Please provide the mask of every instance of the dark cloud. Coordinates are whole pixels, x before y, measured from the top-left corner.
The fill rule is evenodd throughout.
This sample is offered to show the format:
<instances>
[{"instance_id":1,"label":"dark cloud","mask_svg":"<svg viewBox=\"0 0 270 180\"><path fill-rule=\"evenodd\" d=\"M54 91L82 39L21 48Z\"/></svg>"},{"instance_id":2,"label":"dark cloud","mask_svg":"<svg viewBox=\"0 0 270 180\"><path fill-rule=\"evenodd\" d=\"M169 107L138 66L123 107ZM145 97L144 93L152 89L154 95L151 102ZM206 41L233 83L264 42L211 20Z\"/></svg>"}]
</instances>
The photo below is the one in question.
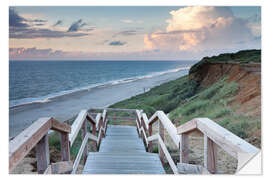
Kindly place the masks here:
<instances>
[{"instance_id":1,"label":"dark cloud","mask_svg":"<svg viewBox=\"0 0 270 180\"><path fill-rule=\"evenodd\" d=\"M126 44L127 44L127 42L117 41L112 41L108 44L111 46L122 46Z\"/></svg>"},{"instance_id":2,"label":"dark cloud","mask_svg":"<svg viewBox=\"0 0 270 180\"><path fill-rule=\"evenodd\" d=\"M54 27L62 24L64 22L61 20L59 20L53 25Z\"/></svg>"},{"instance_id":3,"label":"dark cloud","mask_svg":"<svg viewBox=\"0 0 270 180\"><path fill-rule=\"evenodd\" d=\"M35 47L31 48L9 48L9 53L12 58L25 57L53 57L62 56L68 54L68 52L66 52L59 50L54 50L50 48L44 49L38 49Z\"/></svg>"},{"instance_id":4,"label":"dark cloud","mask_svg":"<svg viewBox=\"0 0 270 180\"><path fill-rule=\"evenodd\" d=\"M47 29L38 29L32 28L30 29L16 29L14 32L11 28L10 31L10 38L22 39L26 39L43 38L54 38L71 37L75 37L86 36L90 34L84 33L72 33L60 31L53 30Z\"/></svg>"},{"instance_id":5,"label":"dark cloud","mask_svg":"<svg viewBox=\"0 0 270 180\"><path fill-rule=\"evenodd\" d=\"M41 23L37 23L39 24L35 24L35 26L42 26L46 24Z\"/></svg>"},{"instance_id":6,"label":"dark cloud","mask_svg":"<svg viewBox=\"0 0 270 180\"><path fill-rule=\"evenodd\" d=\"M130 36L135 35L139 32L135 30L124 30L126 31L121 31L113 35L112 37L117 37L119 35L126 36Z\"/></svg>"},{"instance_id":7,"label":"dark cloud","mask_svg":"<svg viewBox=\"0 0 270 180\"><path fill-rule=\"evenodd\" d=\"M14 8L9 8L9 38L24 39L45 38L52 38L73 37L77 37L90 35L87 33L75 33L78 29L86 25L86 23L83 23L81 19L75 23L71 26L71 30L67 32L65 31L61 31L53 30L46 28L36 28L39 26L43 26L48 21L46 20L39 19L29 20L24 18L17 13ZM63 22L60 20L53 26L61 24ZM29 24L26 23L28 22Z\"/></svg>"},{"instance_id":8,"label":"dark cloud","mask_svg":"<svg viewBox=\"0 0 270 180\"><path fill-rule=\"evenodd\" d=\"M79 19L79 20L73 23L69 28L67 32L75 32L79 30L84 26L87 25L86 23L82 22L82 19Z\"/></svg>"},{"instance_id":9,"label":"dark cloud","mask_svg":"<svg viewBox=\"0 0 270 180\"><path fill-rule=\"evenodd\" d=\"M22 28L28 27L30 26L26 23L27 21L27 20L19 15L15 10L14 8L9 8L9 26L13 28L17 28L15 27Z\"/></svg>"}]
</instances>

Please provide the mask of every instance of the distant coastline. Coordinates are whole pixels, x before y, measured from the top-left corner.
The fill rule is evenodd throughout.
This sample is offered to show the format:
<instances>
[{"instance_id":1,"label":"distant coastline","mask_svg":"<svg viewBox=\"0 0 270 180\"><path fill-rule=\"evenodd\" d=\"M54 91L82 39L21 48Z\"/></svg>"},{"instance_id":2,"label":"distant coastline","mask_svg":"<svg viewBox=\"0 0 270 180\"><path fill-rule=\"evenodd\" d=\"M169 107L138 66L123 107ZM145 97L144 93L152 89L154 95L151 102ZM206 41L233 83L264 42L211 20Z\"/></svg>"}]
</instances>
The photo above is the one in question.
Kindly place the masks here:
<instances>
[{"instance_id":1,"label":"distant coastline","mask_svg":"<svg viewBox=\"0 0 270 180\"><path fill-rule=\"evenodd\" d=\"M165 71L150 73L146 75L133 77L129 78L120 79L113 81L106 82L106 83L69 92L55 96L28 103L20 104L10 107L9 110L10 137L14 137L20 132L31 124L36 120L41 117L46 117L51 116L56 118L57 120L64 121L69 119L76 115L81 109L98 108L107 107L115 103L139 94L143 93L151 88L161 84L178 78L187 74L190 66L185 65L173 68Z\"/></svg>"}]
</instances>

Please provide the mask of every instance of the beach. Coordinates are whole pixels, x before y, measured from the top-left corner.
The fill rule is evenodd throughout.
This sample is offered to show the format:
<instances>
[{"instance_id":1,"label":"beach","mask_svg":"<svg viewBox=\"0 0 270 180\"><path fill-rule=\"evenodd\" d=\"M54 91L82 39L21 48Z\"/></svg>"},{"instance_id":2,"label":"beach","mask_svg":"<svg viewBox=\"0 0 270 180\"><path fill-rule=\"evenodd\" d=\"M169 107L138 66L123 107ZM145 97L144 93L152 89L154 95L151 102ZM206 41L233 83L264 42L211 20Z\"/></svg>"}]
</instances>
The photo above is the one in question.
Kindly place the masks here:
<instances>
[{"instance_id":1,"label":"beach","mask_svg":"<svg viewBox=\"0 0 270 180\"><path fill-rule=\"evenodd\" d=\"M33 102L15 106L9 108L9 137L11 138L17 135L24 129L30 125L39 118L44 117L53 117L58 120L63 122L73 117L83 109L98 108L103 108L122 100L129 98L138 94L143 93L151 88L172 80L174 80L184 75L188 74L188 67L185 68L169 71L165 73L160 73L154 76L146 76L143 78L139 78L131 80L126 80L119 83L113 83L105 84L91 88L85 89L80 90L46 99L42 101Z\"/></svg>"}]
</instances>

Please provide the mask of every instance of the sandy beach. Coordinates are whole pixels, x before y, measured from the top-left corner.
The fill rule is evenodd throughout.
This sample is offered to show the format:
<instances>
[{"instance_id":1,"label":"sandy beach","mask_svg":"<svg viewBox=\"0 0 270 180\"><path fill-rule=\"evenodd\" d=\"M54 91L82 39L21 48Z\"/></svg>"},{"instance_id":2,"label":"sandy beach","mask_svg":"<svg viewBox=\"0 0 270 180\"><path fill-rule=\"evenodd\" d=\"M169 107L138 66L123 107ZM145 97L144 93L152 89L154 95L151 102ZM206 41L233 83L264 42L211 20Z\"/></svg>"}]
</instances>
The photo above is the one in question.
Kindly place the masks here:
<instances>
[{"instance_id":1,"label":"sandy beach","mask_svg":"<svg viewBox=\"0 0 270 180\"><path fill-rule=\"evenodd\" d=\"M173 72L149 78L141 79L131 82L126 82L126 83L107 86L101 86L97 87L87 90L83 90L49 99L43 102L37 102L13 107L9 109L9 136L10 138L14 137L40 117L53 117L60 121L64 121L69 119L73 117L82 109L99 108L103 108L120 101L141 93L153 87L161 84L178 78L188 73L188 70L182 70L177 72Z\"/></svg>"}]
</instances>

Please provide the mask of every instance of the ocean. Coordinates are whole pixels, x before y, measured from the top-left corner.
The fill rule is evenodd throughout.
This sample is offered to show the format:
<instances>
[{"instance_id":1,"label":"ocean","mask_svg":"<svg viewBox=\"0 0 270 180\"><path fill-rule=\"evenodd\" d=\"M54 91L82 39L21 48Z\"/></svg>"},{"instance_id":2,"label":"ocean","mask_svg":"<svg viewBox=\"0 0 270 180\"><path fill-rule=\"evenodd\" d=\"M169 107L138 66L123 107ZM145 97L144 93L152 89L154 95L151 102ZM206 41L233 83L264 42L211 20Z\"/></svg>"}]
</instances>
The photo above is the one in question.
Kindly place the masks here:
<instances>
[{"instance_id":1,"label":"ocean","mask_svg":"<svg viewBox=\"0 0 270 180\"><path fill-rule=\"evenodd\" d=\"M105 107L116 102L130 97L143 92L155 86L168 81L173 80L188 73L188 70L195 61L9 61L9 93L10 137L16 135L40 117L45 116L52 116L61 121L67 120L78 113L80 109L84 108L88 109L92 107Z\"/></svg>"}]
</instances>

